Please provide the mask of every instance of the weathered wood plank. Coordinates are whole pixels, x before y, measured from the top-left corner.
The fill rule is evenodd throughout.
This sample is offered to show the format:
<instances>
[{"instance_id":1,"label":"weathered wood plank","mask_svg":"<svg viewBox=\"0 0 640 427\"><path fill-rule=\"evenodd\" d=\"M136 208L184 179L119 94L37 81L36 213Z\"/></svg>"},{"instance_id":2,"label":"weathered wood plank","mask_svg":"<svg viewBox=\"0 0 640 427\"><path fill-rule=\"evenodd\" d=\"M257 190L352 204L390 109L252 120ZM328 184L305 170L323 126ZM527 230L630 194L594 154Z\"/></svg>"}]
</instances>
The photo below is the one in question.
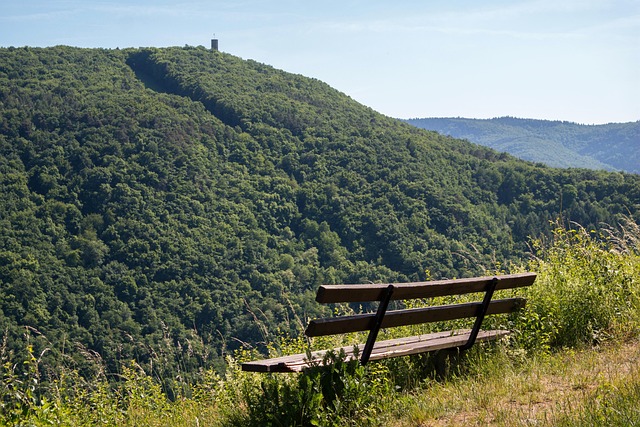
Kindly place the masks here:
<instances>
[{"instance_id":1,"label":"weathered wood plank","mask_svg":"<svg viewBox=\"0 0 640 427\"><path fill-rule=\"evenodd\" d=\"M382 328L386 328L466 318L475 317L482 304L481 302L459 304L390 311L385 314L382 324ZM310 321L305 333L308 336L313 337L371 330L376 314L368 313L349 316L317 319ZM523 307L527 301L522 298L510 298L499 300L491 301L488 308L487 314L495 314L510 313Z\"/></svg>"},{"instance_id":2,"label":"weathered wood plank","mask_svg":"<svg viewBox=\"0 0 640 427\"><path fill-rule=\"evenodd\" d=\"M498 279L496 290L510 289L529 286L533 284L536 277L536 273L520 273L505 275L424 282L404 283L393 283L395 289L391 300L398 300L422 298L431 298L440 296L457 295L484 291L494 278ZM317 294L316 301L322 303L357 302L379 301L389 284L355 284L351 285L320 285Z\"/></svg>"},{"instance_id":3,"label":"weathered wood plank","mask_svg":"<svg viewBox=\"0 0 640 427\"><path fill-rule=\"evenodd\" d=\"M380 360L388 358L404 356L439 350L459 347L465 344L469 337L469 333L458 335L413 343L409 343L390 347L375 352L375 347L370 360ZM510 331L494 330L488 331L480 331L476 339L476 342L495 340L508 335Z\"/></svg>"},{"instance_id":4,"label":"weathered wood plank","mask_svg":"<svg viewBox=\"0 0 640 427\"><path fill-rule=\"evenodd\" d=\"M376 342L369 360L377 360L445 349L458 347L466 343L470 333L469 329L460 331L447 331ZM324 356L329 350L314 351L310 362L305 353L243 363L242 370L256 372L299 372L321 362ZM477 341L484 341L495 340L510 334L505 330L489 330L478 333ZM355 346L344 346L344 350L347 356L347 360L355 359L354 352ZM362 350L365 344L360 344L356 347ZM339 352L341 348L336 348L332 351Z\"/></svg>"},{"instance_id":5,"label":"weathered wood plank","mask_svg":"<svg viewBox=\"0 0 640 427\"><path fill-rule=\"evenodd\" d=\"M292 355L243 363L242 366L243 370L262 372L293 372L286 366L298 364L307 359L306 353ZM439 332L377 342L374 347L396 345L452 336L456 332L450 331ZM323 357L329 350L319 350L311 353L311 360L317 361L321 361ZM342 348L351 358L356 346L346 346L332 349L337 352ZM364 344L357 345L360 351L364 348ZM460 331L461 334L466 331Z\"/></svg>"}]
</instances>

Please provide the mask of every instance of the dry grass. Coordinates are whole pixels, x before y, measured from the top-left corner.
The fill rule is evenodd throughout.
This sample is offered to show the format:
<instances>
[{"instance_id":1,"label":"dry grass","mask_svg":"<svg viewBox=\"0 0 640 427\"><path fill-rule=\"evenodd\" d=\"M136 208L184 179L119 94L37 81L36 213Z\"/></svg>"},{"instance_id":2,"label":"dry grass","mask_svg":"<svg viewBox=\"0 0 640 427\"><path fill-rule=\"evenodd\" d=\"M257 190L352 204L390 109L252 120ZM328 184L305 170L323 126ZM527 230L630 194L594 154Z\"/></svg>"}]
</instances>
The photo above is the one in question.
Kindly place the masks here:
<instances>
[{"instance_id":1,"label":"dry grass","mask_svg":"<svg viewBox=\"0 0 640 427\"><path fill-rule=\"evenodd\" d=\"M615 392L617 385L640 380L640 343L634 342L629 344L603 347L595 350L574 351L570 350L526 363L508 364L508 357L500 358L499 364L488 361L487 373L450 381L443 384L429 385L405 400L400 411L401 415L394 426L554 426L554 420L583 410L593 399L594 394L601 389Z\"/></svg>"}]
</instances>

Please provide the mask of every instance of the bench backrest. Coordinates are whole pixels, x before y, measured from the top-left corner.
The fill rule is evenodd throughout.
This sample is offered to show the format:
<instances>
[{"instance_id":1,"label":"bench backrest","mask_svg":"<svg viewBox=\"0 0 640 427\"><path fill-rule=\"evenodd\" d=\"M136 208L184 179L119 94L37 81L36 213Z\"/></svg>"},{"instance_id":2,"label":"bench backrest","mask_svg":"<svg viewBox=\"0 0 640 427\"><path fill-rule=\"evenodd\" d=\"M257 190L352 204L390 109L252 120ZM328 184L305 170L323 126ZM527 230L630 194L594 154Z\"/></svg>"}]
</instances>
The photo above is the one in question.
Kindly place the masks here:
<instances>
[{"instance_id":1,"label":"bench backrest","mask_svg":"<svg viewBox=\"0 0 640 427\"><path fill-rule=\"evenodd\" d=\"M380 305L377 313L369 313L312 320L304 333L311 337L363 331L371 331L364 353L370 352L380 328L385 328L465 318L477 318L472 333L473 337L465 347L470 347L474 342L485 315L494 314L511 313L523 307L527 301L523 298L512 298L492 300L493 291L531 286L536 278L536 273L521 273L517 274L424 282L383 284L333 285L322 285L318 290L316 301L323 303L366 302L380 301ZM387 311L387 306L390 300L406 300L430 298L474 293L485 292L482 301L399 310Z\"/></svg>"},{"instance_id":2,"label":"bench backrest","mask_svg":"<svg viewBox=\"0 0 640 427\"><path fill-rule=\"evenodd\" d=\"M407 283L392 283L395 289L392 300L405 300L467 294L469 293L484 292L494 279L498 280L496 290L508 289L531 286L536 278L536 273L519 273L498 276L494 276ZM316 301L320 303L363 302L380 301L389 284L354 284L350 285L321 285L317 292Z\"/></svg>"}]
</instances>

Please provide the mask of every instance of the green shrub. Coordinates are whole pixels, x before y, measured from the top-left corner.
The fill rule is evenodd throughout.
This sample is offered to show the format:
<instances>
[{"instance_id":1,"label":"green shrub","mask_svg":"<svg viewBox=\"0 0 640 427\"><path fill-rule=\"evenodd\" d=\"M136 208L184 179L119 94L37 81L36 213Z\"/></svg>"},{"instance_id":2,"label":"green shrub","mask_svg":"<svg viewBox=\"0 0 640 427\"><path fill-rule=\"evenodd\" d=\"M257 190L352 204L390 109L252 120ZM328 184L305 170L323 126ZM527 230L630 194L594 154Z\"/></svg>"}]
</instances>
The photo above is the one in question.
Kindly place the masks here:
<instances>
[{"instance_id":1,"label":"green shrub","mask_svg":"<svg viewBox=\"0 0 640 427\"><path fill-rule=\"evenodd\" d=\"M553 234L553 240L547 248L539 241L534 242L534 247L541 253L540 257L531 262L528 269L539 273L536 283L526 291L527 305L517 318L512 328L516 331L519 344L528 349L543 350L587 344L596 344L615 335L637 332L640 328L640 272L638 268L640 261L639 247L628 246L624 252L611 241L583 228L567 229L563 227L556 227Z\"/></svg>"},{"instance_id":2,"label":"green shrub","mask_svg":"<svg viewBox=\"0 0 640 427\"><path fill-rule=\"evenodd\" d=\"M349 360L343 350L339 352L328 352L318 365L301 374L293 375L274 374L260 375L236 372L227 385L229 390L236 384L235 390L241 392L234 397L240 397L241 404L236 405L237 409L226 413L226 423L230 425L245 426L310 426L379 425L392 393L392 384L389 380L389 373L383 364L372 364L365 367L361 366L357 360Z\"/></svg>"}]
</instances>

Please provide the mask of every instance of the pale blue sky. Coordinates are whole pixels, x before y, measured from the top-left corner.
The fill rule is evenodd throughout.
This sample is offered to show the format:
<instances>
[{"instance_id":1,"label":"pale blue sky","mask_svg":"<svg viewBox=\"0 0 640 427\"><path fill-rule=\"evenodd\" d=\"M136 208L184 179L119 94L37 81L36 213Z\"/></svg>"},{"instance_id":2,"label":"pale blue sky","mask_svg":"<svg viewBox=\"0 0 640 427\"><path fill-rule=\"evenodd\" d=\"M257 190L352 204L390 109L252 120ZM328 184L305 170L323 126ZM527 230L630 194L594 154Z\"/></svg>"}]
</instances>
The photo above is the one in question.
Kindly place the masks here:
<instances>
[{"instance_id":1,"label":"pale blue sky","mask_svg":"<svg viewBox=\"0 0 640 427\"><path fill-rule=\"evenodd\" d=\"M516 117L573 121L580 123L626 122L640 120L640 0L490 0L380 1L348 0L304 1L215 0L133 1L117 0L0 0L0 46L51 46L59 44L86 47L116 47L208 45L215 32L221 50L246 59L253 59L287 71L320 79L362 103L391 117L450 117L488 118L508 115Z\"/></svg>"}]
</instances>

